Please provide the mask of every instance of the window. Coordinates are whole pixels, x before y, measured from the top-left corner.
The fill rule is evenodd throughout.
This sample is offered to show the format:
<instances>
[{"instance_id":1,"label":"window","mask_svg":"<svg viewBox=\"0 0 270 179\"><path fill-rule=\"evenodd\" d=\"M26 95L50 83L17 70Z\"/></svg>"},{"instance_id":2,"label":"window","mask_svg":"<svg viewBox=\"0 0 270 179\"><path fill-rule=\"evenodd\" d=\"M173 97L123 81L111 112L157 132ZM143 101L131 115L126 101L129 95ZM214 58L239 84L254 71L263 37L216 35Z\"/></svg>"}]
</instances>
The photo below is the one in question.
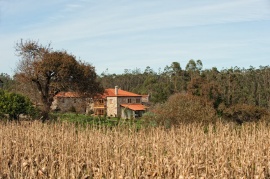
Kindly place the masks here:
<instances>
[{"instance_id":1,"label":"window","mask_svg":"<svg viewBox=\"0 0 270 179\"><path fill-rule=\"evenodd\" d=\"M142 113L139 111L135 111L135 118L142 117Z\"/></svg>"},{"instance_id":2,"label":"window","mask_svg":"<svg viewBox=\"0 0 270 179\"><path fill-rule=\"evenodd\" d=\"M99 104L103 104L104 102L104 100L103 99L99 99Z\"/></svg>"},{"instance_id":3,"label":"window","mask_svg":"<svg viewBox=\"0 0 270 179\"><path fill-rule=\"evenodd\" d=\"M137 98L136 101L136 103L141 103L141 100Z\"/></svg>"},{"instance_id":4,"label":"window","mask_svg":"<svg viewBox=\"0 0 270 179\"><path fill-rule=\"evenodd\" d=\"M76 103L77 102L75 97L74 99L74 103Z\"/></svg>"},{"instance_id":5,"label":"window","mask_svg":"<svg viewBox=\"0 0 270 179\"><path fill-rule=\"evenodd\" d=\"M64 103L65 102L64 98L61 98L61 102Z\"/></svg>"},{"instance_id":6,"label":"window","mask_svg":"<svg viewBox=\"0 0 270 179\"><path fill-rule=\"evenodd\" d=\"M95 111L95 115L104 115L104 110L102 109L98 109Z\"/></svg>"},{"instance_id":7,"label":"window","mask_svg":"<svg viewBox=\"0 0 270 179\"><path fill-rule=\"evenodd\" d=\"M129 97L128 102L129 103L131 103L131 99Z\"/></svg>"}]
</instances>

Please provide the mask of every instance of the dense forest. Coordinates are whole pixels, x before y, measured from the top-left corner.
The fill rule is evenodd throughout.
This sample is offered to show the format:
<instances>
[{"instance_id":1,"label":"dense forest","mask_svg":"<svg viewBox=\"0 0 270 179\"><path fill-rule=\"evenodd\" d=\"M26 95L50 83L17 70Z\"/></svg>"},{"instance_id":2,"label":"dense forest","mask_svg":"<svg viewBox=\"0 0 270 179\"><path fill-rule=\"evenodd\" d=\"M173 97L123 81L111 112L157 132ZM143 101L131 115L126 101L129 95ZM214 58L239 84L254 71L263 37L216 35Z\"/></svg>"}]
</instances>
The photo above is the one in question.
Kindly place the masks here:
<instances>
[{"instance_id":1,"label":"dense forest","mask_svg":"<svg viewBox=\"0 0 270 179\"><path fill-rule=\"evenodd\" d=\"M269 108L270 106L270 66L262 66L257 69L253 67L246 69L237 67L219 70L214 67L211 69L202 69L203 65L200 60L195 61L191 59L183 70L178 62L172 62L171 66L166 66L163 71L161 69L157 72L148 67L143 71L139 68L132 70L126 69L123 74L118 75L105 72L101 74L100 79L105 89L117 85L123 89L141 94L149 94L153 103L165 102L169 96L175 93L181 92L203 97L212 101L216 108L221 104L228 106L238 104L246 104Z\"/></svg>"},{"instance_id":2,"label":"dense forest","mask_svg":"<svg viewBox=\"0 0 270 179\"><path fill-rule=\"evenodd\" d=\"M176 62L172 62L170 66L166 66L163 70L155 71L148 66L144 71L138 68L132 70L130 69L125 69L123 74L111 74L107 71L103 72L100 77L101 82L105 88L113 87L117 85L123 89L141 94L149 94L152 104L163 103L172 95L176 93L182 93L199 97L203 99L214 108L219 115L226 115L230 117L237 118L241 115L244 116L242 120L259 119L270 107L270 66L261 66L257 68L251 66L247 69L243 68L235 67L219 70L215 66L211 69L203 69L203 64L201 60L191 60L185 65L185 69L181 67L180 63Z\"/></svg>"}]
</instances>

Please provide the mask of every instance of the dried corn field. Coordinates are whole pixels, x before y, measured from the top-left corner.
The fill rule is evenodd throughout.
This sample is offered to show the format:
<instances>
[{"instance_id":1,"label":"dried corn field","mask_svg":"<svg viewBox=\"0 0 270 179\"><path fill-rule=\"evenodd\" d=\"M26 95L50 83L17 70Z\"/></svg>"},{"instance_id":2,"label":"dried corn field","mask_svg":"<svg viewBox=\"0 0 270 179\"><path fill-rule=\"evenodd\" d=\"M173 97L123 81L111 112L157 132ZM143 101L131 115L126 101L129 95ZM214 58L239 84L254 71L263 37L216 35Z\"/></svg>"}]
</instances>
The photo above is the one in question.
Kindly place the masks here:
<instances>
[{"instance_id":1,"label":"dried corn field","mask_svg":"<svg viewBox=\"0 0 270 179\"><path fill-rule=\"evenodd\" d=\"M137 131L132 129L116 127L114 128L99 127L80 128L67 124L43 124L39 122L26 122L21 124L11 123L0 123L0 140L1 144L0 149L0 178L104 178L269 178L270 156L270 125L268 128L266 123L251 123L240 126L236 126L233 124L223 124L219 123L215 125L203 126L198 124L186 125L169 129L156 128L144 129Z\"/></svg>"}]
</instances>

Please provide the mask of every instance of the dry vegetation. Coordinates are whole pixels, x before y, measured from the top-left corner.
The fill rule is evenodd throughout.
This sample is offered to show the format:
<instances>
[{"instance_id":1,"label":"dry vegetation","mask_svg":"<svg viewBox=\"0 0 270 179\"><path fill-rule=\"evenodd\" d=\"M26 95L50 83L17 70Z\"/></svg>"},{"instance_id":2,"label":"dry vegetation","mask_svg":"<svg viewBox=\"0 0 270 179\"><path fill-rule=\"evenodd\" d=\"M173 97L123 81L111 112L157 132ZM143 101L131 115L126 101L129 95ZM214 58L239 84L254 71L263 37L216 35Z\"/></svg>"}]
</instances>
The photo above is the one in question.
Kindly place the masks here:
<instances>
[{"instance_id":1,"label":"dry vegetation","mask_svg":"<svg viewBox=\"0 0 270 179\"><path fill-rule=\"evenodd\" d=\"M263 122L257 123L248 123L241 126L237 126L233 124L225 124L219 123L215 125L203 126L199 124L187 124L169 129L156 128L144 129L138 131L126 128L114 128L110 129L105 127L78 128L69 124L43 124L39 122L26 122L21 124L11 123L0 123L0 140L1 144L0 149L0 178L269 178L270 166L270 126Z\"/></svg>"}]
</instances>

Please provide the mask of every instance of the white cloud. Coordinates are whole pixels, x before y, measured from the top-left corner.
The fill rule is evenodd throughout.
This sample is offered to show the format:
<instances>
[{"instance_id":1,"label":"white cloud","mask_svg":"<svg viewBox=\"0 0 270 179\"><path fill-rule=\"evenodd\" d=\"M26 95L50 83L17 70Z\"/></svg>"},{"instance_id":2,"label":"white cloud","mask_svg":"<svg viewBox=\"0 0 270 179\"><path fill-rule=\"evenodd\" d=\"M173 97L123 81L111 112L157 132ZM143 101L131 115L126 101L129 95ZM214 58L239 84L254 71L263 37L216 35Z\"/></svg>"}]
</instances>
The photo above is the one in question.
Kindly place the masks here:
<instances>
[{"instance_id":1,"label":"white cloud","mask_svg":"<svg viewBox=\"0 0 270 179\"><path fill-rule=\"evenodd\" d=\"M82 8L82 5L76 4L66 4L63 10L74 11L78 8L77 12L71 15L67 14L63 16L57 21L50 23L45 21L42 26L39 22L37 26L33 25L34 31L29 26L30 33L42 34L46 34L45 38L53 38L57 37L57 39L71 40L89 37L93 37L109 35L142 32L146 30L151 30L168 28L206 25L235 22L270 19L268 11L262 10L264 4L253 0L246 0L244 1L231 1L224 3L215 3L203 6L195 7L182 8L181 3L177 3L178 10L174 6L170 7L172 10L163 12L162 10L152 13L137 14L134 12L145 8L140 6L140 3L135 4L133 3L129 6L122 6L118 4L107 3L103 3L104 7L98 6L98 10L93 7L88 7L93 4L83 4L87 7ZM49 18L53 18L55 16L49 16ZM92 12L89 8L94 10ZM131 6L135 5L135 8Z\"/></svg>"},{"instance_id":2,"label":"white cloud","mask_svg":"<svg viewBox=\"0 0 270 179\"><path fill-rule=\"evenodd\" d=\"M63 11L60 13L55 13L51 16L49 14L47 19L55 19L51 22L49 21L37 22L27 27L25 35L30 36L27 34L36 34L42 38L47 39L68 40L72 40L102 36L115 35L119 34L123 35L131 33L137 33L146 31L159 29L178 28L190 26L195 26L216 24L258 20L269 20L269 13L265 10L264 5L266 4L261 1L251 0L229 1L225 3L214 3L202 6L188 7L182 7L180 2L178 4L169 6L165 11L160 10L156 12L137 14L136 11L142 11L144 3L133 3L129 6L110 2L106 3L101 3L104 7L90 3L83 4L85 7L79 4L72 4L68 3L64 5ZM77 11L78 12L69 14L67 13L63 14L64 11ZM145 7L150 8L148 3Z\"/></svg>"}]
</instances>

